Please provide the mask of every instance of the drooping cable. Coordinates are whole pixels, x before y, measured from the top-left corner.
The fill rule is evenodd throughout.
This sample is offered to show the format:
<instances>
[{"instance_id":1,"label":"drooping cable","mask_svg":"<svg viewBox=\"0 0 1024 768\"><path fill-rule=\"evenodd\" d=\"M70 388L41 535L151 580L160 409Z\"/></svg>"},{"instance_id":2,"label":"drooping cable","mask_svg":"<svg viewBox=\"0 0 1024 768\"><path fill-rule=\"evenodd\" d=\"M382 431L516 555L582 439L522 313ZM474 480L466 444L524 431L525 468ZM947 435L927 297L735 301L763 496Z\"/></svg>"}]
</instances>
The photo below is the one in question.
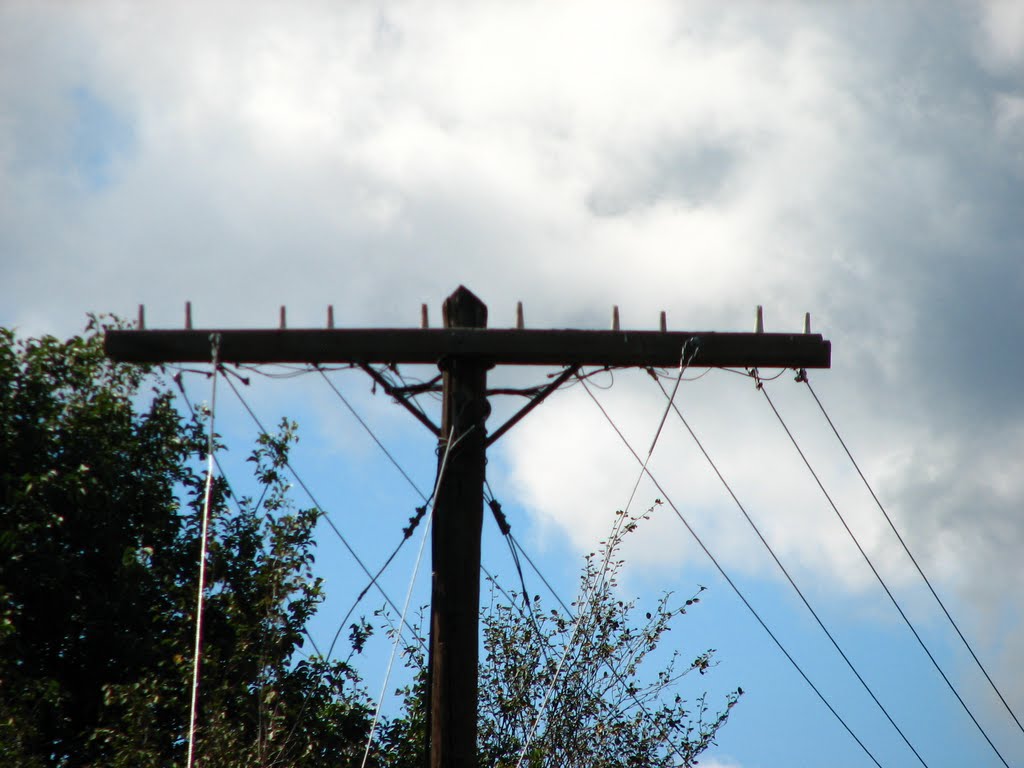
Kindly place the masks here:
<instances>
[{"instance_id":1,"label":"drooping cable","mask_svg":"<svg viewBox=\"0 0 1024 768\"><path fill-rule=\"evenodd\" d=\"M509 544L513 559L520 577L524 597L527 593L524 577L519 559L519 554L526 558L532 568L561 606L571 620L575 620L576 618L573 612L553 587L530 557L526 551L509 530L506 535L506 539ZM418 508L417 513L419 515L429 501L427 497L411 479L408 473L404 471L395 459L385 447L355 410L353 406L341 394L332 383L332 387L343 403L348 409L357 419L366 431L370 434L374 441L382 450L390 461L395 466L410 485L420 496L424 502L424 507ZM484 573L501 593L509 600L510 605L516 606L520 613L524 618L528 619L545 644L541 649L550 648L550 643L545 636L541 635L540 631L532 605L528 604L526 609L530 611L529 615L526 614L523 608L519 608L513 599L482 563L480 568ZM618 683L628 691L628 687L617 670L608 665L609 670ZM355 606L346 614L346 618L341 623L332 643L332 649L353 610ZM645 705L637 699L636 695L631 693L630 696L639 708L646 713L650 714ZM490 505L491 502L497 503L485 480L486 494L486 499ZM685 762L685 758L674 744L669 744L672 751ZM586 374L580 374L581 379L588 379L598 373L605 372L604 369ZM505 516L495 511L495 516L499 523L499 527L503 526L501 521ZM663 417L659 431L663 426L665 418ZM391 557L389 557L387 562L390 562L395 553L393 552ZM409 528L403 530L408 536ZM501 532L506 533L503 527ZM401 379L401 374L396 372L399 376ZM401 541L398 547L401 548ZM684 375L683 380L687 380ZM494 511L493 505L491 510ZM507 526L507 519L505 522Z\"/></svg>"},{"instance_id":2,"label":"drooping cable","mask_svg":"<svg viewBox=\"0 0 1024 768\"><path fill-rule=\"evenodd\" d=\"M417 508L417 518L422 517L422 510L426 509L429 499L386 447L356 410L349 400L345 398L338 388L328 377L324 376L326 381L345 406L356 419L410 486L421 498L424 502L423 506ZM404 537L377 573L376 578L385 570L411 533L411 528L416 526L414 520L410 519L410 527L403 530ZM344 626L355 607L354 604L346 615L335 634L331 644L332 650L336 643ZM405 382L400 372L396 371L397 375ZM595 374L584 374L584 378ZM362 592L356 602L362 598ZM436 381L432 381L427 383L431 385ZM486 574L486 569L482 568Z\"/></svg>"},{"instance_id":3,"label":"drooping cable","mask_svg":"<svg viewBox=\"0 0 1024 768\"><path fill-rule=\"evenodd\" d=\"M361 768L365 768L369 755L384 699L393 669L394 663L401 640L400 627L406 622L406 615L421 562L423 553L429 534L433 517L431 508L427 515L419 548L407 591L398 628L394 633L394 640L391 653L369 732L363 758L361 764Z\"/></svg>"},{"instance_id":4,"label":"drooping cable","mask_svg":"<svg viewBox=\"0 0 1024 768\"><path fill-rule=\"evenodd\" d=\"M433 503L428 503L429 508L427 513L420 545L409 584L398 627L395 632L394 641L389 661L368 736L363 758L361 764L361 768L366 768L373 739L386 693L397 652L401 642L401 628L406 622L406 616L425 547L428 538L433 516ZM450 431L431 498L436 498L437 492L443 479L449 456L453 447L468 434L472 428L453 441L454 429Z\"/></svg>"},{"instance_id":5,"label":"drooping cable","mask_svg":"<svg viewBox=\"0 0 1024 768\"><path fill-rule=\"evenodd\" d=\"M810 383L805 370L801 371L796 380L804 383L852 464L879 509L903 548L905 552L973 659L987 681L1020 730L1024 734L1024 727L988 672L985 668L969 642L943 602L914 556L852 454Z\"/></svg>"},{"instance_id":6,"label":"drooping cable","mask_svg":"<svg viewBox=\"0 0 1024 768\"><path fill-rule=\"evenodd\" d=\"M920 763L927 766L927 764L854 665L794 580L730 486L677 405L673 405L673 409L729 495L775 563L823 632L864 689ZM659 380L654 379L664 395L669 396Z\"/></svg>"},{"instance_id":7,"label":"drooping cable","mask_svg":"<svg viewBox=\"0 0 1024 768\"><path fill-rule=\"evenodd\" d=\"M666 502L719 573L728 584L783 654L804 680L852 738L878 768L882 768L880 763L824 695L812 681L793 657L786 649L704 543L651 472L645 468L645 472ZM584 389L637 462L643 466L643 461L633 448L614 421L588 386L584 383Z\"/></svg>"},{"instance_id":8,"label":"drooping cable","mask_svg":"<svg viewBox=\"0 0 1024 768\"><path fill-rule=\"evenodd\" d=\"M581 609L578 613L568 642L547 688L535 719L524 741L523 747L516 764L516 768L520 768L542 719L560 675L594 597L603 586L604 580L613 552L612 545L619 532L645 473L656 446L669 411L667 406L660 420L646 458L642 462L641 470L634 484L627 502L621 513L616 515L606 547L605 555L596 580L581 602ZM678 376L673 393L674 397L686 368L697 351L696 345L687 360L688 340L681 350ZM587 389L586 380L577 373L578 381Z\"/></svg>"},{"instance_id":9,"label":"drooping cable","mask_svg":"<svg viewBox=\"0 0 1024 768\"><path fill-rule=\"evenodd\" d=\"M1005 767L1009 768L1009 765L932 654L869 557L829 494L768 394L767 389L757 378L756 372L752 372L752 376L757 383L757 387L764 395L777 419L829 504L865 561L918 643L948 687L983 737Z\"/></svg>"},{"instance_id":10,"label":"drooping cable","mask_svg":"<svg viewBox=\"0 0 1024 768\"><path fill-rule=\"evenodd\" d=\"M224 468L215 455L214 462L218 474L225 488L225 495L232 499L239 514L243 514L241 502L236 494ZM185 388L181 369L172 378L181 394L184 403L193 421L197 420L197 415L190 401ZM305 624L302 628L302 633L309 641L316 655L323 657L322 650ZM262 505L268 490L268 486L264 486L262 493L252 509L254 515ZM261 693L259 703L258 715L260 722L258 733L263 733L262 721L263 717L263 698ZM261 635L261 644L266 642L267 629L264 625ZM300 710L299 719L306 704L305 699ZM275 709L280 706L282 700L278 699ZM268 606L266 614L269 618L271 608ZM291 736L291 731L286 738L285 744ZM300 650L296 649L298 653L305 655ZM307 691L307 700L309 695Z\"/></svg>"},{"instance_id":11,"label":"drooping cable","mask_svg":"<svg viewBox=\"0 0 1024 768\"><path fill-rule=\"evenodd\" d=\"M212 370L213 370L207 444L207 469L203 497L197 599L195 635L189 724L188 735L187 768L194 766L196 722L197 717L202 637L202 621L205 590L207 547L214 467L216 397L221 338L219 333L210 334Z\"/></svg>"}]
</instances>

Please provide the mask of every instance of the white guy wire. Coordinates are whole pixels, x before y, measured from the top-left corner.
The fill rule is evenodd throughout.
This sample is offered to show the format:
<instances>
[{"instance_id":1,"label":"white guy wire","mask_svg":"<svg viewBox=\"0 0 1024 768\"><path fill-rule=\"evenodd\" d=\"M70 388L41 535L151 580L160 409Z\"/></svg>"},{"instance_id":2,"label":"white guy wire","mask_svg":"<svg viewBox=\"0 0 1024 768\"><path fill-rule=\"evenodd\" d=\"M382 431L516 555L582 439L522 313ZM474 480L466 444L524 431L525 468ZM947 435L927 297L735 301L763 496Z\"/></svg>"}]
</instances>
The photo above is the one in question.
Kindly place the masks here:
<instances>
[{"instance_id":1,"label":"white guy wire","mask_svg":"<svg viewBox=\"0 0 1024 768\"><path fill-rule=\"evenodd\" d=\"M207 449L207 471L202 512L202 520L195 638L188 741L187 768L192 768L194 761L194 754L202 631L202 616L205 586L205 578L209 516L214 468L214 425L216 409L216 396L221 336L218 332L210 335L212 364L213 370Z\"/></svg>"}]
</instances>

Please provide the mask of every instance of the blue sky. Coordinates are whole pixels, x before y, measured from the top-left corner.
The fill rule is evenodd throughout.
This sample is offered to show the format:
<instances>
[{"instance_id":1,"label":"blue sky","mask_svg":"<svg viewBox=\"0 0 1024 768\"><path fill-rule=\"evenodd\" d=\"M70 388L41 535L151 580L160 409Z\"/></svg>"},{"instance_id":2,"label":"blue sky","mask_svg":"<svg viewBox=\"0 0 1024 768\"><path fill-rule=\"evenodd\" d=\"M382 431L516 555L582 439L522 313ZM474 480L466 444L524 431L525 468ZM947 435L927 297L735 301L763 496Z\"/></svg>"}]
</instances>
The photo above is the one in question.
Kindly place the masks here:
<instances>
[{"instance_id":1,"label":"blue sky","mask_svg":"<svg viewBox=\"0 0 1024 768\"><path fill-rule=\"evenodd\" d=\"M273 2L169 4L7 2L0 6L0 322L30 333L75 333L90 310L132 315L144 302L150 327L181 327L186 299L199 327L270 327L285 304L291 326L323 327L329 303L340 326L415 326L424 302L437 323L442 299L463 283L489 304L491 326L512 326L516 301L524 301L528 327L605 328L616 304L625 328L656 328L661 309L674 329L750 330L759 304L768 330L800 330L804 311L833 344L833 370L812 373L812 382L914 553L1017 713L1024 711L1022 589L1024 408L1020 398L1024 231L1024 10L1016 2L786 3L652 2L645 3ZM744 505L863 676L931 766L1000 765L921 653L751 383L735 374L713 372L680 388L679 404ZM748 691L704 766L870 765L706 561L669 509L661 507L628 545L624 592L651 602L666 588L688 595L698 582L711 588L674 637L686 653L716 647L721 663L706 679L684 681L683 693ZM559 393L494 446L489 478L523 544L569 599L580 557L607 533L613 511L626 503L638 469L581 387ZM781 577L679 422L670 418L651 463L654 474L783 642L885 766L914 761ZM322 381L254 379L246 395L268 423L287 413L301 423L298 469L367 561L381 561L419 500ZM936 657L1011 764L1024 761L1024 736L1009 719L931 600L803 387L784 375L768 389L844 515ZM433 482L433 446L426 430L353 371L336 382L422 488ZM647 449L665 404L644 374L619 373L596 393L634 445ZM362 584L337 541L325 532L319 559L331 597L316 630L327 636ZM221 389L221 421L234 459L244 458L253 430L229 390ZM485 530L485 562L509 584L516 577L492 525ZM387 591L401 601L416 549L408 545L388 573ZM496 370L492 383L533 384L549 371ZM375 691L383 662L375 656L365 672ZM641 483L636 504L650 505L659 492ZM207 382L189 381L194 399L208 398Z\"/></svg>"}]
</instances>

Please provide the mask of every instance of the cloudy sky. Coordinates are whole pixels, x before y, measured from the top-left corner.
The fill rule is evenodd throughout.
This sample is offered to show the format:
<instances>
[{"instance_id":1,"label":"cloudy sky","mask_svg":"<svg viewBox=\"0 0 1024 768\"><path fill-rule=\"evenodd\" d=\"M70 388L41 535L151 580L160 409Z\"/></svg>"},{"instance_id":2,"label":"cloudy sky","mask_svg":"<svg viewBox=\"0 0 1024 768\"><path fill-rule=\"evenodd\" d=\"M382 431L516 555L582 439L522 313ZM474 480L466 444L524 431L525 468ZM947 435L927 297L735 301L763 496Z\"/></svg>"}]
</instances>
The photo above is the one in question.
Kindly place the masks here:
<instances>
[{"instance_id":1,"label":"cloudy sky","mask_svg":"<svg viewBox=\"0 0 1024 768\"><path fill-rule=\"evenodd\" d=\"M29 334L78 332L89 310L132 315L145 303L149 327L181 327L186 299L199 327L271 327L286 304L290 326L323 326L328 303L342 326L412 326L426 302L436 323L442 298L464 283L490 305L491 326L511 325L520 300L530 327L606 328L615 304L626 328L654 329L664 309L673 329L751 330L760 304L768 331L800 331L804 312L833 345L833 369L811 374L812 383L916 557L1018 717L1024 714L1024 577L1019 554L1024 543L1024 404L1020 398L1024 289L1024 4L1017 2L798 3L640 2L59 3L0 1L0 322ZM680 388L678 404L755 522L928 766L1002 765L908 632L750 379L717 370ZM662 506L629 544L626 588L646 598L707 583L706 611L684 629L684 652L714 646L723 661L707 684L749 691L704 766L871 765L707 562L670 509ZM527 546L571 591L573 563L602 537L636 481L637 465L580 386L558 393L491 451L491 480ZM830 701L884 766L917 762L800 604L676 417L667 421L650 466L659 482ZM766 387L871 559L1007 762L1024 762L1024 738L929 595L804 388L788 373ZM375 540L397 532L415 499L363 488L401 482L325 386L273 382L251 392L272 422L284 411L304 422L306 460L336 504L397 505L386 524L351 520L353 535ZM666 403L644 373L594 378L595 392L637 450L646 452ZM422 428L353 375L338 379L425 486L432 482L431 443ZM534 384L546 371L498 371L491 380ZM662 494L641 483L637 509ZM357 487L327 490L341 476Z\"/></svg>"}]
</instances>

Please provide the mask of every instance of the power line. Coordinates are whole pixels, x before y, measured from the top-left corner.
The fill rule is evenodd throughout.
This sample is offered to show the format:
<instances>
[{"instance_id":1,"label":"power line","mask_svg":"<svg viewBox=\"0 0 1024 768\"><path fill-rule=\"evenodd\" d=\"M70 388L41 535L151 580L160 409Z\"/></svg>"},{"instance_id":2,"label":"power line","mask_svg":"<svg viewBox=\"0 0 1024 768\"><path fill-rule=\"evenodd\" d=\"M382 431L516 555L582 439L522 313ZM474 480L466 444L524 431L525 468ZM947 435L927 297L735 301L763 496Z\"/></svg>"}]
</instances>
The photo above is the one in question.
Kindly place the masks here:
<instances>
[{"instance_id":1,"label":"power line","mask_svg":"<svg viewBox=\"0 0 1024 768\"><path fill-rule=\"evenodd\" d=\"M403 530L404 536L389 556L358 595L353 603L342 619L328 649L327 656L328 660L332 655L334 648L341 633L355 609L369 591L377 582L384 572L393 561L404 544L409 539L420 520L428 511L428 504L417 508L417 514L410 518L410 525Z\"/></svg>"},{"instance_id":2,"label":"power line","mask_svg":"<svg viewBox=\"0 0 1024 768\"><path fill-rule=\"evenodd\" d=\"M426 503L427 498L384 445L364 420L326 374L323 370L317 368L324 380L372 439L411 486L423 499Z\"/></svg>"},{"instance_id":3,"label":"power line","mask_svg":"<svg viewBox=\"0 0 1024 768\"><path fill-rule=\"evenodd\" d=\"M353 612L366 593L377 581L397 555L406 541L410 538L413 531L427 509L433 496L428 498L353 406L326 374L322 368L316 368L326 383L383 453L411 487L423 499L424 505L417 508L416 513L410 520L410 525L403 530L403 537L384 563L371 578L370 582L360 593L340 624L333 638L328 653L329 657L345 625Z\"/></svg>"},{"instance_id":4,"label":"power line","mask_svg":"<svg viewBox=\"0 0 1024 768\"><path fill-rule=\"evenodd\" d=\"M324 379L349 411L357 420L374 442L381 450L410 486L421 498L425 505L429 503L429 499L382 442L348 400L325 374ZM509 529L507 534L503 528L502 532L513 546L511 550L514 561L522 582L522 573L516 549L524 556L548 589L555 597L564 610L571 614L572 612L550 584ZM408 534L402 540L377 574L377 579L397 553L408 537ZM605 371L605 368L586 374L580 374L584 379ZM355 606L349 612L335 636L335 642L340 632ZM485 567L481 566L481 570L493 581L494 577ZM488 486L489 502L496 502L493 495ZM405 384L406 380L398 370L396 373ZM432 386L434 380L424 383ZM417 513L424 508L419 507ZM571 386L571 382L565 386ZM524 595L526 590L524 585ZM504 595L504 590L500 587Z\"/></svg>"},{"instance_id":5,"label":"power line","mask_svg":"<svg viewBox=\"0 0 1024 768\"><path fill-rule=\"evenodd\" d=\"M291 462L286 460L285 465L292 474L296 481L313 503L320 515L339 539L356 562L368 577L373 578L373 575L365 564L316 498L297 472ZM225 375L225 379L240 402L263 434L269 434L259 419L229 377ZM375 586L394 611L399 612L398 607L382 587L375 582ZM405 624L411 633L416 636L415 629L411 625Z\"/></svg>"},{"instance_id":6,"label":"power line","mask_svg":"<svg viewBox=\"0 0 1024 768\"><path fill-rule=\"evenodd\" d=\"M810 383L806 371L801 371L796 380L805 384L853 466L909 558L936 601L962 641L980 670L1020 730L1024 734L1024 727L985 668L971 645L962 632L912 553L883 505L841 436Z\"/></svg>"},{"instance_id":7,"label":"power line","mask_svg":"<svg viewBox=\"0 0 1024 768\"><path fill-rule=\"evenodd\" d=\"M515 539L501 509L499 504L488 489L490 499L488 503L497 506L495 518L509 546L522 588L522 595L527 609L519 607L514 599L485 567L480 566L492 583L518 612L522 617L530 622L541 644L541 651L547 661L547 650L554 650L554 646L539 626L533 604L530 600L519 558L519 550L525 556L534 570L566 613L569 620L575 622L577 618L573 611L569 608ZM608 659L601 659L604 665L629 699L648 717L654 717L652 713ZM668 741L666 746L687 765L687 759L673 742ZM670 723L669 727L679 731L683 725Z\"/></svg>"},{"instance_id":8,"label":"power line","mask_svg":"<svg viewBox=\"0 0 1024 768\"><path fill-rule=\"evenodd\" d=\"M787 659L822 702L875 765L881 768L881 764L812 681L768 626L701 539L648 468L645 472L670 507L711 562ZM588 386L584 382L584 388L595 404L637 462L643 465L642 460Z\"/></svg>"},{"instance_id":9,"label":"power line","mask_svg":"<svg viewBox=\"0 0 1024 768\"><path fill-rule=\"evenodd\" d=\"M507 545L521 585L523 601L529 610L529 618L538 637L543 636L536 619L528 593L522 568L521 562L511 537L511 527L498 501L490 490L489 484L485 479L485 500L492 512L501 533Z\"/></svg>"},{"instance_id":10,"label":"power line","mask_svg":"<svg viewBox=\"0 0 1024 768\"><path fill-rule=\"evenodd\" d=\"M513 534L509 533L509 537L519 551L526 559L531 567L560 605L567 613L571 613L570 608L551 585L526 551L518 541Z\"/></svg>"},{"instance_id":11,"label":"power line","mask_svg":"<svg viewBox=\"0 0 1024 768\"><path fill-rule=\"evenodd\" d=\"M659 422L646 458L642 463L642 467L625 506L615 519L606 546L605 556L593 587L581 602L581 607L586 604L591 611L597 608L589 605L603 585L608 566L614 551L614 543L628 514L628 510L633 501L658 441L669 411L668 405ZM569 654L584 619L584 612L582 609L577 615L569 641L553 675L540 707L536 719L525 740L516 768L521 765L537 728L543 716L563 666ZM696 352L696 345L688 360L686 356L688 342L681 347L678 376L672 394L674 398L686 367ZM586 386L585 379L579 378L580 383Z\"/></svg>"},{"instance_id":12,"label":"power line","mask_svg":"<svg viewBox=\"0 0 1024 768\"><path fill-rule=\"evenodd\" d=\"M403 538L357 597L355 601L341 622L328 651L329 658L342 629L361 600L374 585L396 556L403 545L411 536L421 519L425 516L430 517L430 510L444 474L450 452L466 435L464 434L452 442L446 440L446 449L442 456L434 488L430 496L424 498L424 505L417 508L416 513L409 521L409 525L403 529ZM423 645L422 641L416 634L416 638L421 640L420 644Z\"/></svg>"},{"instance_id":13,"label":"power line","mask_svg":"<svg viewBox=\"0 0 1024 768\"><path fill-rule=\"evenodd\" d=\"M406 616L428 536L433 515L432 505L428 502L427 506L432 508L427 511L427 517L421 542L410 580L398 628L395 634L392 650L368 736L361 767L365 768L369 755L374 733L377 725L390 677L401 638L400 628L406 621ZM453 441L454 429L446 441L446 448L441 460L431 498L436 497L437 492L444 477L447 462L452 450L466 434Z\"/></svg>"},{"instance_id":14,"label":"power line","mask_svg":"<svg viewBox=\"0 0 1024 768\"><path fill-rule=\"evenodd\" d=\"M432 514L428 512L427 518L416 559L410 579L404 604L398 628L394 635L394 642L369 732L363 758L361 764L361 768L365 768L369 755L384 699L390 679L397 651L401 641L401 625L405 623L408 609L416 579L421 564L424 548L429 534Z\"/></svg>"},{"instance_id":15,"label":"power line","mask_svg":"<svg viewBox=\"0 0 1024 768\"><path fill-rule=\"evenodd\" d=\"M422 638L408 622L404 611L400 611L394 602L379 584L378 579L397 553L397 548L376 574L372 574L337 527L290 463L286 460L285 464L317 509L370 580L368 585L359 596L342 621L332 641L326 656L321 655L325 662L329 660L341 631L367 590L374 587L381 593L390 607L402 616L398 630L399 636L403 625L409 630L413 638L423 644ZM322 369L316 368L319 372L375 442L427 504L429 501L376 436L366 423L328 378ZM268 434L264 426L229 377L224 377L240 402L261 431ZM299 725L309 698L308 691L295 722L285 741L286 745ZM400 548L408 536L399 543Z\"/></svg>"},{"instance_id":16,"label":"power line","mask_svg":"<svg viewBox=\"0 0 1024 768\"><path fill-rule=\"evenodd\" d=\"M801 448L771 399L762 383L758 379L755 370L751 375L757 383L757 387L765 397L773 412L828 502L874 575L910 630L920 646L978 730L1006 768L1010 768L1009 765L965 702L924 642L908 617L877 570L830 496Z\"/></svg>"},{"instance_id":17,"label":"power line","mask_svg":"<svg viewBox=\"0 0 1024 768\"><path fill-rule=\"evenodd\" d=\"M682 413L678 406L673 404L673 409L720 481L756 535L807 609L861 685L921 764L927 766L927 764L854 665L803 593L794 580L734 492ZM659 380L655 379L663 394L668 396Z\"/></svg>"}]
</instances>

